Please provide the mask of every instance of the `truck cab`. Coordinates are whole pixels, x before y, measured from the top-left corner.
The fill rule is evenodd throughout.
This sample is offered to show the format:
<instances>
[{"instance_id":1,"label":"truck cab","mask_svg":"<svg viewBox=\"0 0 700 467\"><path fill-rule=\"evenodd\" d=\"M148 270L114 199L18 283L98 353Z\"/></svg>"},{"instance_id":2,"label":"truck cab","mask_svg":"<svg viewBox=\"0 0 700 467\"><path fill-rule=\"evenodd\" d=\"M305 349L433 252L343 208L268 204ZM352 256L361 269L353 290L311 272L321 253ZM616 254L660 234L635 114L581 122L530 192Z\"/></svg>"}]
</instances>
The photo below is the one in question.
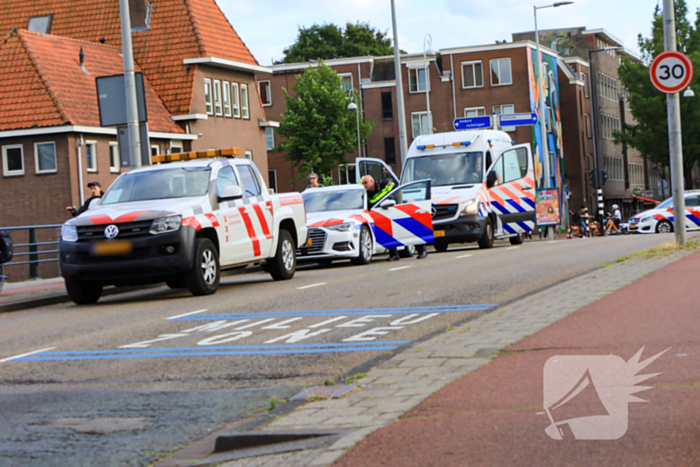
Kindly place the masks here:
<instances>
[{"instance_id":1,"label":"truck cab","mask_svg":"<svg viewBox=\"0 0 700 467\"><path fill-rule=\"evenodd\" d=\"M536 188L533 157L529 144L515 145L507 132L492 130L474 130L443 133L419 136L412 142L400 180L382 160L365 158L356 160L356 176L358 180L368 174L380 179L390 177L398 184L405 184L424 179L431 179L432 220L434 233L434 246L437 251L446 251L449 244L477 242L481 248L491 248L495 238L509 238L512 244L521 244L523 233L532 231L535 227L535 210Z\"/></svg>"}]
</instances>

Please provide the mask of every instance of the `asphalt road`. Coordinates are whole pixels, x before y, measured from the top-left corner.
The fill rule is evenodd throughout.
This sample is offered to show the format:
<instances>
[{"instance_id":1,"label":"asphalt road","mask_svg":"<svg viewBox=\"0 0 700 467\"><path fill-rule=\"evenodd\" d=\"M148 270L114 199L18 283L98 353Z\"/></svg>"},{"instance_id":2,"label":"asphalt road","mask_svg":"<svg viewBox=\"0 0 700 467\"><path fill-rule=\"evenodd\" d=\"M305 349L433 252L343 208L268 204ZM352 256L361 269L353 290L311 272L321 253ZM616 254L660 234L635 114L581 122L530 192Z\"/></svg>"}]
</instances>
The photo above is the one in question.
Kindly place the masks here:
<instances>
[{"instance_id":1,"label":"asphalt road","mask_svg":"<svg viewBox=\"0 0 700 467\"><path fill-rule=\"evenodd\" d=\"M55 465L144 465L267 404L271 397L287 398L304 387L334 380L366 361L401 350L403 345L518 297L673 239L671 235L633 236L526 243L521 246L499 245L491 250L466 247L429 255L425 260L409 259L388 263L379 258L367 266L352 266L346 262L326 266L302 265L293 281L274 282L263 272L225 278L217 295L194 298L185 291L172 291L164 287L108 297L91 307L62 304L0 315L0 418L0 465Z\"/></svg>"}]
</instances>

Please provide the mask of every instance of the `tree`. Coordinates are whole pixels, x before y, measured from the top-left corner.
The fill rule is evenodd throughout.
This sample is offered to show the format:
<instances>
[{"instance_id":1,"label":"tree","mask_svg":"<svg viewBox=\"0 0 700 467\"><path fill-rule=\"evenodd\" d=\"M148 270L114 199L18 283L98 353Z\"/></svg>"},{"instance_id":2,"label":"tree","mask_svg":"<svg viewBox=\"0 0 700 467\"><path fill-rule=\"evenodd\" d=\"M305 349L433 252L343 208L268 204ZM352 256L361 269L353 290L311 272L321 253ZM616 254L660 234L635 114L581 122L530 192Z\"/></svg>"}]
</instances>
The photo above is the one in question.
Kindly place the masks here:
<instances>
[{"instance_id":1,"label":"tree","mask_svg":"<svg viewBox=\"0 0 700 467\"><path fill-rule=\"evenodd\" d=\"M292 87L293 96L284 89L286 107L277 133L282 139L275 151L286 152L285 158L293 162L294 167L303 174L314 171L321 175L327 175L340 164L348 163L344 154L357 152L357 111L348 109L349 99L342 87L341 78L329 67L320 62L318 67L308 67L303 75L297 76ZM365 141L374 126L373 120L365 122L360 114L360 140ZM352 97L357 106L361 105L358 94L354 90Z\"/></svg>"},{"instance_id":2,"label":"tree","mask_svg":"<svg viewBox=\"0 0 700 467\"><path fill-rule=\"evenodd\" d=\"M359 23L353 24L348 22L344 29L333 24L313 25L308 28L300 27L296 42L284 50L285 57L283 58L282 63L306 62L310 60L343 58L369 55L380 56L393 54L393 48L386 32L382 32L372 27L367 23Z\"/></svg>"},{"instance_id":3,"label":"tree","mask_svg":"<svg viewBox=\"0 0 700 467\"><path fill-rule=\"evenodd\" d=\"M629 92L629 103L635 122L626 125L624 133L615 131L615 138L618 143L626 144L636 149L646 158L663 166L669 166L669 147L667 118L666 95L658 91L650 81L648 65L655 56L664 51L663 34L663 15L657 4L652 23L651 37L645 38L640 34L638 39L644 63L638 63L624 56L618 72L623 85ZM700 159L700 106L699 97L691 98L681 98L681 112L684 173L687 187L692 187L692 168ZM678 51L682 52L689 56L695 70L700 70L700 9L696 14L696 18L693 25L688 19L688 11L685 0L676 0L675 5L675 13ZM696 74L690 87L696 91L696 96L700 96L700 88Z\"/></svg>"}]
</instances>

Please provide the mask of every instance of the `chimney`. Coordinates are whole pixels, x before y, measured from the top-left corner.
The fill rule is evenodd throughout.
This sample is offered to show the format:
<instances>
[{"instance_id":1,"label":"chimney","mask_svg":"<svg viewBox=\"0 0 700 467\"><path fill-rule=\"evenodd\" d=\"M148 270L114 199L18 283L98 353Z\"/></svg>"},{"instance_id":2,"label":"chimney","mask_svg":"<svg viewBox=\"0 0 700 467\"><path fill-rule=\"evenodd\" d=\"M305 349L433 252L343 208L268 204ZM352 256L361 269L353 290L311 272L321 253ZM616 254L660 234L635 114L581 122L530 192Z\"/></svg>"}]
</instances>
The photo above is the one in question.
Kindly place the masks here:
<instances>
[{"instance_id":1,"label":"chimney","mask_svg":"<svg viewBox=\"0 0 700 467\"><path fill-rule=\"evenodd\" d=\"M84 60L84 56L85 58L84 52L82 47L81 47L79 55L80 67L86 74L90 75L90 74L86 68L85 69Z\"/></svg>"},{"instance_id":2,"label":"chimney","mask_svg":"<svg viewBox=\"0 0 700 467\"><path fill-rule=\"evenodd\" d=\"M130 20L132 29L142 30L147 29L148 25L148 21L149 5L148 0L129 0Z\"/></svg>"}]
</instances>

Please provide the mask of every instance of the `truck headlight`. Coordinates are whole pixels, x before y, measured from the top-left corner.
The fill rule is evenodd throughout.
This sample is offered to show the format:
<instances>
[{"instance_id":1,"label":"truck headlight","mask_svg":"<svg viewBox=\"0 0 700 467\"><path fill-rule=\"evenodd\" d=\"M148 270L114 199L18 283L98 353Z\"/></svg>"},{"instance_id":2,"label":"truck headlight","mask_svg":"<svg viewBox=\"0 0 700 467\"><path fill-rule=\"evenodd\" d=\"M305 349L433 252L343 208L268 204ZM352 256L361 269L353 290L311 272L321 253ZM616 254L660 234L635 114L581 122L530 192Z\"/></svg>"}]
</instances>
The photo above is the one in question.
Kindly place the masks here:
<instances>
[{"instance_id":1,"label":"truck headlight","mask_svg":"<svg viewBox=\"0 0 700 467\"><path fill-rule=\"evenodd\" d=\"M478 213L480 202L481 201L477 199L473 199L469 201L468 201L462 212L459 214L462 216L473 215L477 213Z\"/></svg>"},{"instance_id":2,"label":"truck headlight","mask_svg":"<svg viewBox=\"0 0 700 467\"><path fill-rule=\"evenodd\" d=\"M346 232L352 230L354 224L351 222L348 222L344 223L330 226L326 226L327 229L332 230L343 232Z\"/></svg>"},{"instance_id":3,"label":"truck headlight","mask_svg":"<svg viewBox=\"0 0 700 467\"><path fill-rule=\"evenodd\" d=\"M74 225L64 224L61 229L61 239L66 242L75 242L78 240L78 236L77 229Z\"/></svg>"},{"instance_id":4,"label":"truck headlight","mask_svg":"<svg viewBox=\"0 0 700 467\"><path fill-rule=\"evenodd\" d=\"M177 215L164 218L160 218L153 221L151 228L149 233L154 235L159 234L178 231L180 228L182 220L182 215Z\"/></svg>"}]
</instances>

